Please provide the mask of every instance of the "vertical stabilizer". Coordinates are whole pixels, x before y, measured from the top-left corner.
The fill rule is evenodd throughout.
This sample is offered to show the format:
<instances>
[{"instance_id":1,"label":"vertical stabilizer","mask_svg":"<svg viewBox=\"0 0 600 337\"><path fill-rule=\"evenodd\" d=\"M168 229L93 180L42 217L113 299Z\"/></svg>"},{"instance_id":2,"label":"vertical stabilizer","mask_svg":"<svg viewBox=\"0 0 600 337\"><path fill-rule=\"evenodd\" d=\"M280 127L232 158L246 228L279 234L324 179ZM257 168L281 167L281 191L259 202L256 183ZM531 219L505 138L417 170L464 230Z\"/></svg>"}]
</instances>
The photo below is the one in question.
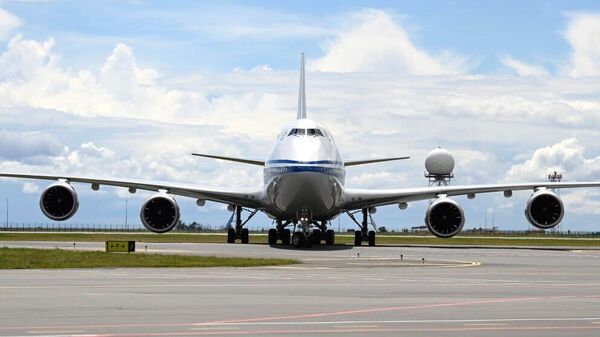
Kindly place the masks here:
<instances>
[{"instance_id":1,"label":"vertical stabilizer","mask_svg":"<svg viewBox=\"0 0 600 337\"><path fill-rule=\"evenodd\" d=\"M305 74L304 57L304 53L301 53L301 59L300 80L299 89L298 108L297 119L302 119L306 118L306 105L305 82Z\"/></svg>"}]
</instances>

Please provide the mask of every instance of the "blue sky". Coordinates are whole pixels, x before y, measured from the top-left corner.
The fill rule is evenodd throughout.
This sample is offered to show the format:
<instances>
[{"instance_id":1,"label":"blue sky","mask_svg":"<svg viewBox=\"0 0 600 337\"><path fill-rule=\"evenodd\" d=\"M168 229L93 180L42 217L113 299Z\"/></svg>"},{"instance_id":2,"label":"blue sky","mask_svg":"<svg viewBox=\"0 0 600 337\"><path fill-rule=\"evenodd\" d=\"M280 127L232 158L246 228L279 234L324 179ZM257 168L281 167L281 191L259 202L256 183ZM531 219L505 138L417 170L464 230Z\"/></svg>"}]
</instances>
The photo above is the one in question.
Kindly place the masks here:
<instances>
[{"instance_id":1,"label":"blue sky","mask_svg":"<svg viewBox=\"0 0 600 337\"><path fill-rule=\"evenodd\" d=\"M302 48L309 55L319 56L322 52L319 43L332 35L328 30L344 20L344 16L368 7L390 11L411 33L411 37L417 45L431 52L449 50L468 55L479 63L475 70L490 72L499 71L498 55L508 53L528 62L539 61L551 64L568 56L568 44L561 36L569 13L598 10L600 5L593 1L379 1L282 1L237 2L233 1L131 1L83 1L7 2L3 6L25 21L20 31L30 38L44 39L50 36L67 41L56 48L67 59L83 65L103 62L101 56L109 52L116 43L125 41L144 57L144 62L178 72L183 71L229 70L236 67L247 68L262 64L268 64L273 67L288 69L296 67L296 52ZM233 33L238 28L284 28L286 22L288 29L297 28L297 33L288 35L284 32L274 39L273 34ZM309 26L322 28L322 32L308 32ZM168 47L169 53L156 51ZM87 52L81 53L81 47L85 47Z\"/></svg>"},{"instance_id":2,"label":"blue sky","mask_svg":"<svg viewBox=\"0 0 600 337\"><path fill-rule=\"evenodd\" d=\"M600 4L592 1L269 1L247 2L221 1L1 1L0 10L0 169L4 171L57 172L193 182L202 185L251 186L262 183L260 169L189 157L192 151L265 158L279 130L294 116L299 51L307 52L308 115L330 127L345 159L411 154L411 161L368 166L348 171L348 186L369 188L423 186L423 159L429 150L440 145L452 150L457 159L456 184L541 180L548 169L561 168L568 180L600 180L600 80ZM123 223L125 197L129 200L131 221L139 223L136 212L146 194L129 195L125 192L107 188L96 194L81 186L81 210L72 221L87 223ZM485 220L485 213L494 213L496 223L508 229L527 229L522 210L527 193L508 199L489 194L470 201L459 199L465 206L468 227L479 227ZM36 205L43 183L0 181L0 194L11 197L11 222L47 222ZM597 231L600 195L597 191L562 191L568 208L564 228ZM395 228L421 225L426 203L417 203L404 212L389 206L377 213L377 222ZM217 226L228 220L223 205L194 206L193 200L181 200L184 221L195 220ZM263 216L252 224L263 228L271 222ZM0 198L0 214L4 214L5 204Z\"/></svg>"}]
</instances>

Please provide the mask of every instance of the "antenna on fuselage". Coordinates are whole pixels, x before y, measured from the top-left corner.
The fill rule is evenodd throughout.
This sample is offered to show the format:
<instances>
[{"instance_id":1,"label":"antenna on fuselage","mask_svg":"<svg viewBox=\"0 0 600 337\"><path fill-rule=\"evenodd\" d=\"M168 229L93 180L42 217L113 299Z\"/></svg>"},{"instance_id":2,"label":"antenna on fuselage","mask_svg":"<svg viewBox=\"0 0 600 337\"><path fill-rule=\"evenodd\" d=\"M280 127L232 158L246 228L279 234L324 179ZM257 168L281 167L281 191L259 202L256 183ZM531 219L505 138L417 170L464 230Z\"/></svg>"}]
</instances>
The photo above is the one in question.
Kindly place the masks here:
<instances>
[{"instance_id":1,"label":"antenna on fuselage","mask_svg":"<svg viewBox=\"0 0 600 337\"><path fill-rule=\"evenodd\" d=\"M306 119L306 105L305 82L305 73L304 58L304 54L302 51L301 56L300 78L299 91L298 106L297 119Z\"/></svg>"}]
</instances>

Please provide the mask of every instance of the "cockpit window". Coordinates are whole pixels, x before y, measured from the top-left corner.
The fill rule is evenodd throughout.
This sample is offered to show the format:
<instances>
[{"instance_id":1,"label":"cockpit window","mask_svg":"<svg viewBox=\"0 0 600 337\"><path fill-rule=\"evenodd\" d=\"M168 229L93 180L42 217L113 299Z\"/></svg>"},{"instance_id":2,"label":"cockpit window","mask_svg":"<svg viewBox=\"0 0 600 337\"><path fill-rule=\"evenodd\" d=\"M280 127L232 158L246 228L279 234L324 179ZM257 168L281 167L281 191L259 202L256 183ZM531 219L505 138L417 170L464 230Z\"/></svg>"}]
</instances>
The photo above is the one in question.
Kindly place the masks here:
<instances>
[{"instance_id":1,"label":"cockpit window","mask_svg":"<svg viewBox=\"0 0 600 337\"><path fill-rule=\"evenodd\" d=\"M302 136L306 135L311 136L319 136L324 137L324 136L323 132L319 129L302 129L294 128L295 129L291 129L287 136L297 135L295 136Z\"/></svg>"},{"instance_id":2,"label":"cockpit window","mask_svg":"<svg viewBox=\"0 0 600 337\"><path fill-rule=\"evenodd\" d=\"M305 135L305 129L300 129L294 128L289 132L288 136L296 135L299 136Z\"/></svg>"},{"instance_id":3,"label":"cockpit window","mask_svg":"<svg viewBox=\"0 0 600 337\"><path fill-rule=\"evenodd\" d=\"M307 135L312 136L319 136L323 137L324 136L320 129L307 129Z\"/></svg>"}]
</instances>

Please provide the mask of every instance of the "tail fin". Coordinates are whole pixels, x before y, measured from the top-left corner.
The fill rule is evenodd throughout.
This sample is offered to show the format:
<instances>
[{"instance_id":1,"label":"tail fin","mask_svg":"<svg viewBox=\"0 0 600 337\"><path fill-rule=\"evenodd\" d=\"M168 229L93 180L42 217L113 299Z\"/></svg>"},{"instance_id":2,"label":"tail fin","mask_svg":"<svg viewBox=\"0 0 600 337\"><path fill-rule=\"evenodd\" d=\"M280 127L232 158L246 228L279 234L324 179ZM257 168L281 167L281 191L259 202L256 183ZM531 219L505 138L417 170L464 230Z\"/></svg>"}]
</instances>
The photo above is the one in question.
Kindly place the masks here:
<instances>
[{"instance_id":1,"label":"tail fin","mask_svg":"<svg viewBox=\"0 0 600 337\"><path fill-rule=\"evenodd\" d=\"M298 106L297 119L302 119L307 118L306 113L306 105L305 82L305 74L304 57L304 53L301 53L301 61L300 78L299 91Z\"/></svg>"}]
</instances>

